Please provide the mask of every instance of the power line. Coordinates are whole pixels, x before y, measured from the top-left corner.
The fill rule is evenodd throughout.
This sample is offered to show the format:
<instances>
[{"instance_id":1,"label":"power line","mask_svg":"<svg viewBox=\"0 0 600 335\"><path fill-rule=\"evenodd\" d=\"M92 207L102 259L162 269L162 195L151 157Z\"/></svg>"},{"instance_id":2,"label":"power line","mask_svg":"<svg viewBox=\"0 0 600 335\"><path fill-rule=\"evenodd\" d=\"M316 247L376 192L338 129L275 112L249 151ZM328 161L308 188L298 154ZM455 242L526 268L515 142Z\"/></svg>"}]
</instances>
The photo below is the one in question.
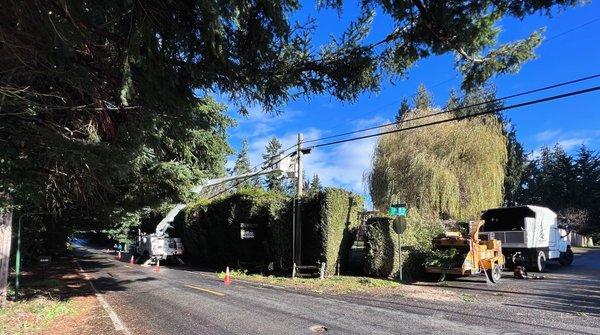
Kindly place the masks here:
<instances>
[{"instance_id":1,"label":"power line","mask_svg":"<svg viewBox=\"0 0 600 335\"><path fill-rule=\"evenodd\" d=\"M555 88L593 79L600 77L600 74L597 74L580 78L564 82L554 84L526 91L510 95L464 106L460 106L456 108L445 110L441 112L433 114L406 119L399 122L393 122L343 133L327 136L320 138L305 141L302 143L310 143L355 134L399 124L405 122L413 121L458 111L470 108L494 103L513 98L539 92Z\"/></svg>"},{"instance_id":2,"label":"power line","mask_svg":"<svg viewBox=\"0 0 600 335\"><path fill-rule=\"evenodd\" d=\"M594 23L600 21L600 16L584 23L562 32L554 35L545 39L543 43L547 43L557 38L568 34L572 32ZM368 113L364 113L353 119L355 120L366 115L372 114L392 105L396 104L407 97L405 97L399 100L395 99L391 102L375 109ZM451 78L449 78L430 87L430 88L434 88L444 84L453 80L457 77L458 74L456 74ZM312 142L320 140L320 139L311 139L309 140L305 140L304 143ZM407 96L409 97L414 97L417 93ZM335 137L325 137L321 139L323 139L333 138ZM347 133L352 135L352 132ZM339 128L338 126L333 129Z\"/></svg>"},{"instance_id":3,"label":"power line","mask_svg":"<svg viewBox=\"0 0 600 335\"><path fill-rule=\"evenodd\" d=\"M552 36L544 40L547 42L577 30L594 23L600 21L600 17L593 19L582 24L572 28L565 31Z\"/></svg>"},{"instance_id":4,"label":"power line","mask_svg":"<svg viewBox=\"0 0 600 335\"><path fill-rule=\"evenodd\" d=\"M378 133L330 142L313 145L310 149L339 144L393 133L415 129L444 123L466 119L489 114L494 114L503 111L540 103L588 93L595 91L600 90L600 86L596 86L590 88L547 97L539 99L533 100L480 112L432 122L403 128L395 129ZM257 176L249 176L241 180L235 184L227 188L208 198L209 201L239 186L245 182ZM259 173L279 163L288 157L295 155L296 150L283 156L276 161L264 166L257 172ZM377 128L393 125L398 125L399 123L391 123L393 124L382 125ZM446 111L430 115L430 116L444 114L450 111ZM419 117L411 119L414 120L425 118L423 117ZM518 93L511 96L517 96L525 93ZM403 120L402 124L411 120ZM293 146L283 151L285 152L293 147Z\"/></svg>"},{"instance_id":5,"label":"power line","mask_svg":"<svg viewBox=\"0 0 600 335\"><path fill-rule=\"evenodd\" d=\"M309 148L315 148L333 145L369 138L404 131L440 124L489 114L493 114L502 111L517 108L540 103L564 98L600 90L600 86L596 86L590 88L566 93L529 101L508 106L504 106L490 110L456 117L413 126L381 132L380 133L367 135L346 139L325 143L315 145Z\"/></svg>"},{"instance_id":6,"label":"power line","mask_svg":"<svg viewBox=\"0 0 600 335\"><path fill-rule=\"evenodd\" d=\"M388 103L378 107L368 112L362 113L349 121L354 121L360 118L380 111L385 108L389 107L396 104L400 101L417 96L418 93L414 93L410 95L399 100L395 99ZM431 86L428 86L428 89L432 89L438 87L451 81L456 79L457 75L456 75L443 81L437 83ZM306 139L302 142L304 143L317 141L317 139L307 140ZM329 130L337 129L341 127L339 126L335 127Z\"/></svg>"},{"instance_id":7,"label":"power line","mask_svg":"<svg viewBox=\"0 0 600 335\"><path fill-rule=\"evenodd\" d=\"M598 90L600 90L600 86L596 86L591 88L571 92L516 104L497 108L485 111L432 122L413 126L381 132L376 134L372 134L319 144L309 147L310 149L354 141L409 130L448 122L461 120L488 114L493 114L502 111L535 104L559 99L571 96L583 94ZM464 109L487 104L503 100L549 89L600 77L600 74L581 78L548 86L514 94L504 97L444 111L437 113L403 120L399 122L390 123L364 129L303 142L306 143L325 140L325 139L337 137L395 125L400 125L404 123L417 120L444 114ZM266 160L255 166L252 170L262 166L258 173L262 172L284 160L286 158L295 155L297 151L292 151L276 161L265 166ZM235 188L257 176L249 176L229 187L208 198L209 201ZM282 154L298 145L294 144L281 152Z\"/></svg>"}]
</instances>

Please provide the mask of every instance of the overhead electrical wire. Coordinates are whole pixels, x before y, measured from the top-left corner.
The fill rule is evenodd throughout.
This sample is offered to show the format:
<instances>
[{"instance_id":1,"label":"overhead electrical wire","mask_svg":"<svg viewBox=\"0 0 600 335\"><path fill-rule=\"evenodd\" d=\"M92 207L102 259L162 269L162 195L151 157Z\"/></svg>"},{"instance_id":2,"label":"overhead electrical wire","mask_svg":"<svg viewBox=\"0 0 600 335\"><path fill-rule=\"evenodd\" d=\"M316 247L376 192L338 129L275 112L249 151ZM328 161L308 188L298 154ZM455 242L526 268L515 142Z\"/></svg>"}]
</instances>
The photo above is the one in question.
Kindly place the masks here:
<instances>
[{"instance_id":1,"label":"overhead electrical wire","mask_svg":"<svg viewBox=\"0 0 600 335\"><path fill-rule=\"evenodd\" d=\"M339 144L349 142L375 137L381 136L393 133L426 127L480 116L484 115L495 114L502 111L513 109L569 97L588 93L600 90L600 86L595 86L589 88L565 93L546 97L538 99L501 107L479 112L442 120L411 126L403 128L399 128L381 132L376 134L372 134L345 139L313 145L304 149L311 149ZM207 199L211 200L235 188L256 176L249 176L239 181L235 184L219 192ZM257 173L259 173L279 163L288 157L295 155L297 151L293 151L281 157L276 161L262 167ZM386 126L397 125L410 121L404 120L399 123L393 123ZM443 113L437 113L432 115L438 115ZM418 118L412 118L416 120ZM291 149L293 146L287 149Z\"/></svg>"},{"instance_id":2,"label":"overhead electrical wire","mask_svg":"<svg viewBox=\"0 0 600 335\"><path fill-rule=\"evenodd\" d=\"M544 44L557 38L568 34L592 24L600 21L600 16L591 20L562 32L549 37L544 39ZM390 106L394 104L399 103L402 99L398 100L395 100L389 103L374 109L368 113L364 113L358 116L361 117L367 115L372 114L382 109ZM434 88L444 84L455 79L458 74L443 81L433 85L429 88ZM413 97L417 95L417 93L411 95L408 97ZM308 141L315 141L317 140L310 139ZM307 143L306 139L304 142Z\"/></svg>"},{"instance_id":3,"label":"overhead electrical wire","mask_svg":"<svg viewBox=\"0 0 600 335\"><path fill-rule=\"evenodd\" d=\"M558 83L510 95L481 102L450 109L440 112L428 115L421 116L403 120L399 122L392 122L388 123L352 131L342 133L304 141L302 143L311 143L355 134L399 124L400 123L414 121L439 115L458 111L466 109L490 104L517 97L552 89L597 78L600 77L600 74L597 74L589 76L583 77L568 81Z\"/></svg>"},{"instance_id":4,"label":"overhead electrical wire","mask_svg":"<svg viewBox=\"0 0 600 335\"><path fill-rule=\"evenodd\" d=\"M595 86L589 88L552 96L501 107L489 110L442 120L401 128L385 131L379 133L366 135L319 144L309 147L311 149L327 146L338 144L370 138L398 132L410 130L439 124L466 119L489 114L494 114L502 111L536 104L549 101L556 100L568 97L592 92L600 90L600 86ZM437 115L441 113L437 113L432 115ZM397 123L393 123L389 125L394 125Z\"/></svg>"}]
</instances>

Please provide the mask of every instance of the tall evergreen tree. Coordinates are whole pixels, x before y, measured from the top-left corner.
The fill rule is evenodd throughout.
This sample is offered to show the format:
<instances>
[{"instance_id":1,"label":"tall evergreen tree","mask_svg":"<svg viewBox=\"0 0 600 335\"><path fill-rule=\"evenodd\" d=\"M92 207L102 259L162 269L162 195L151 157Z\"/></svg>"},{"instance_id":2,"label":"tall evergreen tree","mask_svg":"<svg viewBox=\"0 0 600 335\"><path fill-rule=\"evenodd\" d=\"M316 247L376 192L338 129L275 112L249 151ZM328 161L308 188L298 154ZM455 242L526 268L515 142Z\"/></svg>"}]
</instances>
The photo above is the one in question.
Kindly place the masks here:
<instances>
[{"instance_id":1,"label":"tall evergreen tree","mask_svg":"<svg viewBox=\"0 0 600 335\"><path fill-rule=\"evenodd\" d=\"M400 106L395 117L395 121L398 123L400 123L404 115L406 115L410 110L411 109L408 101L405 97L401 102Z\"/></svg>"},{"instance_id":2,"label":"tall evergreen tree","mask_svg":"<svg viewBox=\"0 0 600 335\"><path fill-rule=\"evenodd\" d=\"M266 147L266 152L261 156L265 162L270 160L281 152L282 145L276 137L273 137L268 143ZM265 182L267 190L279 191L283 191L284 187L283 186L283 181L280 176L270 175L265 176Z\"/></svg>"},{"instance_id":3,"label":"tall evergreen tree","mask_svg":"<svg viewBox=\"0 0 600 335\"><path fill-rule=\"evenodd\" d=\"M248 141L244 138L242 141L241 147L237 155L232 172L233 172L233 175L239 175L251 172L251 165L248 154Z\"/></svg>"},{"instance_id":4,"label":"tall evergreen tree","mask_svg":"<svg viewBox=\"0 0 600 335\"><path fill-rule=\"evenodd\" d=\"M322 190L322 186L318 174L315 173L310 183L308 190L308 194L314 195L315 194L316 194Z\"/></svg>"},{"instance_id":5,"label":"tall evergreen tree","mask_svg":"<svg viewBox=\"0 0 600 335\"><path fill-rule=\"evenodd\" d=\"M565 150L558 144L556 144L552 152L551 165L549 173L549 177L552 182L553 189L550 194L549 204L554 208L567 208L572 207L576 204L577 200L575 197L575 188L577 181L576 169L574 163L573 158L565 152Z\"/></svg>"},{"instance_id":6,"label":"tall evergreen tree","mask_svg":"<svg viewBox=\"0 0 600 335\"><path fill-rule=\"evenodd\" d=\"M600 212L597 205L600 200L600 160L597 155L584 146L581 147L575 159L564 151L560 146L556 145L553 149L546 147L542 148L539 156L528 164L523 184L518 193L519 203L547 206L559 214L560 219L574 225L584 233L600 233Z\"/></svg>"},{"instance_id":7,"label":"tall evergreen tree","mask_svg":"<svg viewBox=\"0 0 600 335\"><path fill-rule=\"evenodd\" d=\"M579 149L577 158L575 161L575 173L577 176L577 186L575 192L575 197L580 207L592 209L597 208L593 211L596 215L600 214L600 192L600 156L592 151L583 144Z\"/></svg>"},{"instance_id":8,"label":"tall evergreen tree","mask_svg":"<svg viewBox=\"0 0 600 335\"><path fill-rule=\"evenodd\" d=\"M449 97L444 108L444 110L448 111L450 110L454 110L460 107L461 103L461 99L458 94L456 90L452 89L451 90L449 94Z\"/></svg>"},{"instance_id":9,"label":"tall evergreen tree","mask_svg":"<svg viewBox=\"0 0 600 335\"><path fill-rule=\"evenodd\" d=\"M430 93L427 89L424 84L420 84L418 87L417 93L415 97L414 98L414 103L415 109L424 110L429 109L432 105L432 98Z\"/></svg>"},{"instance_id":10,"label":"tall evergreen tree","mask_svg":"<svg viewBox=\"0 0 600 335\"><path fill-rule=\"evenodd\" d=\"M505 168L504 193L504 204L507 206L513 206L517 204L520 190L524 181L528 163L527 158L522 145L517 138L515 129L509 125L505 125L505 130L507 137L507 162Z\"/></svg>"}]
</instances>

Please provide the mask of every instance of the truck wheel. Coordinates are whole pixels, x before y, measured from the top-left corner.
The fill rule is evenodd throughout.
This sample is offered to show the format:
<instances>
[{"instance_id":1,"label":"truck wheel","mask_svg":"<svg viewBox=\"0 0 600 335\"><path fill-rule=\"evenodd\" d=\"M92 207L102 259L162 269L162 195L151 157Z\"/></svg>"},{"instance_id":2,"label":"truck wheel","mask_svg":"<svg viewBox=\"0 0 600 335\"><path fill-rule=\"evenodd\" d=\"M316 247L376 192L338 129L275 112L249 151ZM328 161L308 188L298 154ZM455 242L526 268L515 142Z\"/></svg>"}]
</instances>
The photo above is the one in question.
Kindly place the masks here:
<instances>
[{"instance_id":1,"label":"truck wheel","mask_svg":"<svg viewBox=\"0 0 600 335\"><path fill-rule=\"evenodd\" d=\"M574 257L574 255L570 247L568 247L565 253L561 253L561 255L558 261L562 266L567 266L572 264Z\"/></svg>"},{"instance_id":2,"label":"truck wheel","mask_svg":"<svg viewBox=\"0 0 600 335\"><path fill-rule=\"evenodd\" d=\"M499 264L494 264L492 268L493 269L486 270L487 277L494 283L498 283L500 281L502 274L502 270Z\"/></svg>"},{"instance_id":3,"label":"truck wheel","mask_svg":"<svg viewBox=\"0 0 600 335\"><path fill-rule=\"evenodd\" d=\"M545 270L546 266L546 257L543 251L539 251L537 257L536 262L534 265L534 269L538 272L542 272Z\"/></svg>"}]
</instances>

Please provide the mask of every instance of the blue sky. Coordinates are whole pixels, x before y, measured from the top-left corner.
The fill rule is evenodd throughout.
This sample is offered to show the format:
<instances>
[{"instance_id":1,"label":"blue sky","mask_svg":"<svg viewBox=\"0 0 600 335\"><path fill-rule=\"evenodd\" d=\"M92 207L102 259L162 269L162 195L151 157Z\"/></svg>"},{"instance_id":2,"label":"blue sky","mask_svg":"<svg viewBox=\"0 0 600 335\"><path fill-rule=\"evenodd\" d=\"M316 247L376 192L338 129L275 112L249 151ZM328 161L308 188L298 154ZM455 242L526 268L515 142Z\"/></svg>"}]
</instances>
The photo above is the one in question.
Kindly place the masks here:
<instances>
[{"instance_id":1,"label":"blue sky","mask_svg":"<svg viewBox=\"0 0 600 335\"><path fill-rule=\"evenodd\" d=\"M295 142L297 132L302 132L307 139L320 137L379 124L392 120L402 98L412 96L421 82L432 92L435 104L443 106L451 89L460 87L460 76L453 68L454 55L446 55L423 60L410 70L408 78L391 83L384 81L380 92L363 94L356 102L341 102L329 96L315 96L290 103L282 108L283 114L276 116L265 114L258 108L252 108L249 118L238 116L236 108L232 105L229 114L237 120L238 126L229 130L231 144L237 151L243 138L248 139L252 164L259 164L266 144L271 137L277 136L285 147ZM546 40L537 51L538 58L525 64L518 74L500 76L492 80L501 96L590 75L600 73L600 3L596 2L553 14L553 18L534 14L524 20L505 19L499 23L503 31L500 36L500 42L524 38L537 29L546 27ZM511 119L517 130L518 137L528 151L534 153L543 146L558 143L571 152L583 143L596 150L600 150L600 91L589 94L536 105L505 112L505 116ZM375 139L368 139L315 150L305 159L307 175L318 174L326 186L341 186L366 195L366 188L363 182L363 175L369 170ZM353 1L347 1L341 17L332 10L317 12L314 1L305 1L304 8L297 14L300 21L309 15L317 19L318 28L314 36L315 43L326 43L331 33L337 36L358 13ZM391 20L378 12L369 40L379 40L391 30ZM591 86L600 85L600 78L588 82L508 101L513 103Z\"/></svg>"}]
</instances>

